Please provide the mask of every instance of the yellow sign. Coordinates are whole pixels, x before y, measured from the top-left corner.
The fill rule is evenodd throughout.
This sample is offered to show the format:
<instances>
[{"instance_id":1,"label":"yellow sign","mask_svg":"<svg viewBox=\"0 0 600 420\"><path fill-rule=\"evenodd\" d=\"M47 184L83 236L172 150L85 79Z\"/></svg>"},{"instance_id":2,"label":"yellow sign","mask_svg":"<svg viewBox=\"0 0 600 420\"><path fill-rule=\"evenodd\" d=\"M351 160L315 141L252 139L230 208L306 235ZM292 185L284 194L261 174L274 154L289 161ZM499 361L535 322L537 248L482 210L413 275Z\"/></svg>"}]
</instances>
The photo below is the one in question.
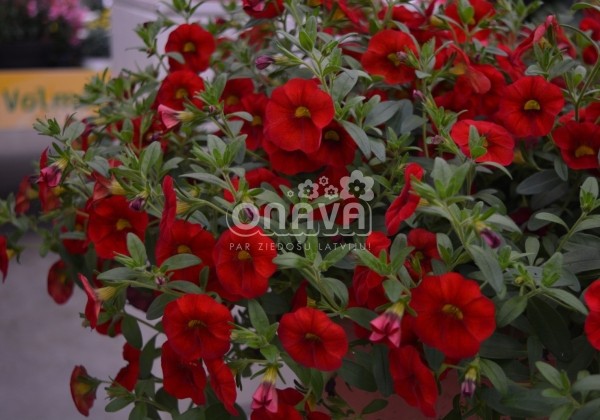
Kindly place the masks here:
<instances>
[{"instance_id":1,"label":"yellow sign","mask_svg":"<svg viewBox=\"0 0 600 420\"><path fill-rule=\"evenodd\" d=\"M97 72L92 70L75 68L73 69L44 69L36 70L0 71L0 130L12 130L29 129L38 118L56 118L59 122L63 122L65 117L75 112L76 101L75 96L82 93L84 86Z\"/></svg>"}]
</instances>

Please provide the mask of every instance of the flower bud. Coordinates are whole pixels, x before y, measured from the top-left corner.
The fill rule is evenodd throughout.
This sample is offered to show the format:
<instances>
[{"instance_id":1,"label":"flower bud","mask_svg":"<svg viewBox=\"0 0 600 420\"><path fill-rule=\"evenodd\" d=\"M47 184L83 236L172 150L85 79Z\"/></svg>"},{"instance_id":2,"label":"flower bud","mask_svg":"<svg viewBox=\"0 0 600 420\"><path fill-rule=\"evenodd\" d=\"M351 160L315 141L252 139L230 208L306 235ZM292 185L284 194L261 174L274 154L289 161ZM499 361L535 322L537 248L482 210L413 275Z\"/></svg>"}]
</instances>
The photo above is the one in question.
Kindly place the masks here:
<instances>
[{"instance_id":1,"label":"flower bud","mask_svg":"<svg viewBox=\"0 0 600 420\"><path fill-rule=\"evenodd\" d=\"M276 387L275 385L277 376L277 367L268 367L261 383L254 393L252 400L251 408L255 410L263 408L272 413L277 413L278 409L278 399Z\"/></svg>"},{"instance_id":2,"label":"flower bud","mask_svg":"<svg viewBox=\"0 0 600 420\"><path fill-rule=\"evenodd\" d=\"M258 70L263 70L265 69L275 62L275 60L272 56L262 55L255 59L255 65Z\"/></svg>"},{"instance_id":3,"label":"flower bud","mask_svg":"<svg viewBox=\"0 0 600 420\"><path fill-rule=\"evenodd\" d=\"M465 397L470 397L474 394L476 387L476 383L478 375L478 370L476 366L471 365L467 370L464 377L464 380L461 385L461 394Z\"/></svg>"},{"instance_id":4,"label":"flower bud","mask_svg":"<svg viewBox=\"0 0 600 420\"><path fill-rule=\"evenodd\" d=\"M374 342L385 342L393 347L397 348L400 347L401 339L401 324L405 306L404 302L397 302L389 308L382 314L370 322L372 331L369 339Z\"/></svg>"},{"instance_id":5,"label":"flower bud","mask_svg":"<svg viewBox=\"0 0 600 420\"><path fill-rule=\"evenodd\" d=\"M144 207L146 200L142 197L137 197L135 198L129 202L129 208L135 211L141 211Z\"/></svg>"}]
</instances>

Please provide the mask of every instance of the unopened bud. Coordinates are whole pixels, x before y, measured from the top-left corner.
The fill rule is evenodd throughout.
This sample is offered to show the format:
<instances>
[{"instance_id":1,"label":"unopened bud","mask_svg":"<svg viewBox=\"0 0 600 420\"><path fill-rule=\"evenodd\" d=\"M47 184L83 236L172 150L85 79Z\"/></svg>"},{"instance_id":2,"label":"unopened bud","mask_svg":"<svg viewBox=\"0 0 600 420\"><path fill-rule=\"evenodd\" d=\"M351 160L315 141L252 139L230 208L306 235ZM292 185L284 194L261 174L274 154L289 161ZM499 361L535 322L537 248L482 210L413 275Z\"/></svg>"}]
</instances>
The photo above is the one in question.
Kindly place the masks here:
<instances>
[{"instance_id":1,"label":"unopened bud","mask_svg":"<svg viewBox=\"0 0 600 420\"><path fill-rule=\"evenodd\" d=\"M255 63L256 68L260 70L264 70L265 69L275 62L275 60L272 56L263 55L256 58Z\"/></svg>"}]
</instances>

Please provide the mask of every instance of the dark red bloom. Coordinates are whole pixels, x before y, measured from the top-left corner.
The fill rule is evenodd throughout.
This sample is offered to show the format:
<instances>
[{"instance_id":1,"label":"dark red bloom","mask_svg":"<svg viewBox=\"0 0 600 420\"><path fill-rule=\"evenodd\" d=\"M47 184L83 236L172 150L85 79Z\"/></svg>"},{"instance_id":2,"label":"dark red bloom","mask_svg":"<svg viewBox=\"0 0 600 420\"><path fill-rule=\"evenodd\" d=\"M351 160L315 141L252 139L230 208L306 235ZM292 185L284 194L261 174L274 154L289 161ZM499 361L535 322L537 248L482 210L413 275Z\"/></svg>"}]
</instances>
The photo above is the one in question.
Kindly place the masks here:
<instances>
[{"instance_id":1,"label":"dark red bloom","mask_svg":"<svg viewBox=\"0 0 600 420\"><path fill-rule=\"evenodd\" d=\"M25 214L29 209L30 207L31 200L37 197L37 193L33 187L32 188L31 177L25 175L19 184L18 190L15 197L15 205L14 209L16 214L19 215Z\"/></svg>"},{"instance_id":2,"label":"dark red bloom","mask_svg":"<svg viewBox=\"0 0 600 420\"><path fill-rule=\"evenodd\" d=\"M62 239L63 245L69 254L79 255L87 252L89 245L89 239L84 235L87 228L88 214L80 210L78 210L75 216L75 219L72 226L64 226L60 229L62 233L75 233L83 235L81 239L73 238L66 238Z\"/></svg>"},{"instance_id":3,"label":"dark red bloom","mask_svg":"<svg viewBox=\"0 0 600 420\"><path fill-rule=\"evenodd\" d=\"M251 416L251 420L279 420L283 419L290 420L302 420L302 416L298 410L294 407L301 402L304 398L303 394L293 388L288 388L281 390L276 388L277 398L277 413L272 413L264 406L253 410Z\"/></svg>"},{"instance_id":4,"label":"dark red bloom","mask_svg":"<svg viewBox=\"0 0 600 420\"><path fill-rule=\"evenodd\" d=\"M422 281L412 292L411 306L417 314L415 321L415 331L423 343L436 348L444 353L447 357L459 359L474 356L479 350L481 342L488 338L495 331L495 307L492 301L481 293L479 284L473 280L469 280L457 273L448 273L440 276L427 276Z\"/></svg>"},{"instance_id":5,"label":"dark red bloom","mask_svg":"<svg viewBox=\"0 0 600 420\"><path fill-rule=\"evenodd\" d=\"M157 106L161 104L176 110L183 110L187 99L198 108L202 108L202 102L198 99L194 97L205 89L203 79L193 72L188 70L179 70L168 74L163 81L158 91L156 99Z\"/></svg>"},{"instance_id":6,"label":"dark red bloom","mask_svg":"<svg viewBox=\"0 0 600 420\"><path fill-rule=\"evenodd\" d=\"M511 132L518 137L539 136L547 135L552 129L557 117L564 105L564 99L560 88L553 84L548 82L542 76L526 76L509 85L504 91L499 106L497 118Z\"/></svg>"},{"instance_id":7,"label":"dark red bloom","mask_svg":"<svg viewBox=\"0 0 600 420\"><path fill-rule=\"evenodd\" d=\"M584 294L584 300L590 311L585 321L584 330L590 344L595 348L600 350L600 281L596 280L587 288Z\"/></svg>"},{"instance_id":8,"label":"dark red bloom","mask_svg":"<svg viewBox=\"0 0 600 420\"><path fill-rule=\"evenodd\" d=\"M408 34L398 31L389 29L385 29L372 36L370 40L366 51L363 55L361 62L365 70L370 74L383 76L385 82L391 84L407 83L415 80L415 70L406 64L407 53L410 52L416 53L416 48L412 39Z\"/></svg>"},{"instance_id":9,"label":"dark red bloom","mask_svg":"<svg viewBox=\"0 0 600 420\"><path fill-rule=\"evenodd\" d=\"M282 13L284 9L283 4L283 0L242 0L242 4L244 12L253 18L258 19L268 19L273 18L278 16Z\"/></svg>"},{"instance_id":10,"label":"dark red bloom","mask_svg":"<svg viewBox=\"0 0 600 420\"><path fill-rule=\"evenodd\" d=\"M396 349L390 349L389 356L390 369L394 387L394 391L410 405L419 408L424 415L431 417L435 416L435 406L438 395L437 385L433 373L423 362L416 348L412 346L403 346Z\"/></svg>"},{"instance_id":11,"label":"dark red bloom","mask_svg":"<svg viewBox=\"0 0 600 420\"><path fill-rule=\"evenodd\" d=\"M6 279L9 261L9 258L7 250L7 244L6 237L0 234L0 271L2 274L2 278L3 284Z\"/></svg>"},{"instance_id":12,"label":"dark red bloom","mask_svg":"<svg viewBox=\"0 0 600 420\"><path fill-rule=\"evenodd\" d=\"M310 158L323 165L341 167L345 167L353 161L357 147L356 143L343 127L342 125L335 121L333 121L323 129L321 144L319 148L315 153L309 154Z\"/></svg>"},{"instance_id":13,"label":"dark red bloom","mask_svg":"<svg viewBox=\"0 0 600 420\"><path fill-rule=\"evenodd\" d=\"M352 283L352 289L354 297L358 305L374 310L376 308L388 302L382 283L385 278L367 267L361 265L357 265L354 272ZM381 232L375 231L368 236L365 242L365 248L371 252L374 256L378 257L382 251L388 251L391 244L390 240L386 235Z\"/></svg>"},{"instance_id":14,"label":"dark red bloom","mask_svg":"<svg viewBox=\"0 0 600 420\"><path fill-rule=\"evenodd\" d=\"M434 259L440 259L437 243L436 234L433 233L421 228L417 228L410 230L407 236L407 245L414 248L405 264L406 268L414 279L420 279L423 275L432 271L431 261Z\"/></svg>"},{"instance_id":15,"label":"dark red bloom","mask_svg":"<svg viewBox=\"0 0 600 420\"><path fill-rule=\"evenodd\" d=\"M485 0L470 0L470 5L473 9L474 13L472 19L468 22L462 22L458 12L458 6L459 0L449 2L449 3L445 10L445 14L457 23L450 23L452 30L455 35L458 42L463 42L467 39L467 35L463 29L461 23L467 25L468 31L472 31L480 22L491 17L495 14L494 5ZM479 30L475 35L476 38L484 40L488 37L490 30Z\"/></svg>"},{"instance_id":16,"label":"dark red bloom","mask_svg":"<svg viewBox=\"0 0 600 420\"><path fill-rule=\"evenodd\" d=\"M265 112L267 119L265 123L265 136L278 147L286 151L302 151L308 154L317 151L321 143L322 131L333 119L335 113L332 98L325 92L320 89L315 81L295 78L290 80L284 85L277 88L273 91Z\"/></svg>"},{"instance_id":17,"label":"dark red bloom","mask_svg":"<svg viewBox=\"0 0 600 420\"><path fill-rule=\"evenodd\" d=\"M63 304L67 302L73 293L74 281L68 277L66 266L63 260L58 260L49 269L47 280L47 289L49 294L57 304Z\"/></svg>"},{"instance_id":18,"label":"dark red bloom","mask_svg":"<svg viewBox=\"0 0 600 420\"><path fill-rule=\"evenodd\" d=\"M140 361L141 351L132 346L128 343L125 343L123 349L123 358L128 364L124 367L120 369L114 381L129 391L133 391L137 382L140 370Z\"/></svg>"},{"instance_id":19,"label":"dark red bloom","mask_svg":"<svg viewBox=\"0 0 600 420\"><path fill-rule=\"evenodd\" d=\"M348 341L344 329L335 323L322 311L309 307L305 307L294 312L284 314L280 321L278 333L283 349L297 362L306 367L314 368L325 371L337 370L341 365L343 357L348 349Z\"/></svg>"},{"instance_id":20,"label":"dark red bloom","mask_svg":"<svg viewBox=\"0 0 600 420\"><path fill-rule=\"evenodd\" d=\"M402 335L402 322L405 304L400 302L393 305L382 314L370 322L372 332L368 338L373 342L383 342L391 347L400 347Z\"/></svg>"},{"instance_id":21,"label":"dark red bloom","mask_svg":"<svg viewBox=\"0 0 600 420\"><path fill-rule=\"evenodd\" d=\"M274 241L269 237L265 236L264 232L257 226L244 231L237 226L235 230L229 229L220 236L214 250L213 257L219 281L223 288L230 293L249 299L261 296L267 291L269 278L276 270L276 266L273 260L277 255L277 251Z\"/></svg>"},{"instance_id":22,"label":"dark red bloom","mask_svg":"<svg viewBox=\"0 0 600 420\"><path fill-rule=\"evenodd\" d=\"M78 412L85 416L89 416L89 411L93 406L96 396L96 392L99 382L87 374L87 370L82 366L75 366L70 377L70 387L71 395Z\"/></svg>"},{"instance_id":23,"label":"dark red bloom","mask_svg":"<svg viewBox=\"0 0 600 420\"><path fill-rule=\"evenodd\" d=\"M96 203L89 211L89 219L87 233L90 240L94 245L97 254L100 258L109 259L113 259L116 253L128 255L127 244L127 234L131 232L144 241L146 228L148 224L148 217L146 213L133 211L126 200L124 196L114 196L104 199Z\"/></svg>"},{"instance_id":24,"label":"dark red bloom","mask_svg":"<svg viewBox=\"0 0 600 420\"><path fill-rule=\"evenodd\" d=\"M256 150L262 146L264 135L264 122L266 118L265 112L268 101L268 97L263 94L252 94L244 95L241 99L239 110L247 112L252 116L252 121L244 121L240 133L247 136L245 140L246 146L249 150Z\"/></svg>"},{"instance_id":25,"label":"dark red bloom","mask_svg":"<svg viewBox=\"0 0 600 420\"><path fill-rule=\"evenodd\" d=\"M163 375L163 387L167 393L178 399L191 398L194 403L202 406L205 402L204 390L207 382L206 374L201 361L197 360L186 361L179 356L172 347L168 340L162 345L161 358L161 364Z\"/></svg>"},{"instance_id":26,"label":"dark red bloom","mask_svg":"<svg viewBox=\"0 0 600 420\"><path fill-rule=\"evenodd\" d=\"M92 329L96 328L98 321L98 317L100 313L102 302L94 289L91 285L86 277L79 273L79 279L82 285L87 297L87 301L84 313Z\"/></svg>"},{"instance_id":27,"label":"dark red bloom","mask_svg":"<svg viewBox=\"0 0 600 420\"><path fill-rule=\"evenodd\" d=\"M46 185L50 188L54 188L60 184L62 177L62 170L56 162L49 165L47 165L48 157L48 152L49 148L46 148L42 153L40 160L40 174L37 182L42 183Z\"/></svg>"},{"instance_id":28,"label":"dark red bloom","mask_svg":"<svg viewBox=\"0 0 600 420\"><path fill-rule=\"evenodd\" d=\"M465 155L470 157L471 153L469 141L470 135L470 128L474 126L483 142L483 145L486 149L486 153L474 159L477 162L494 162L504 166L508 166L512 163L514 156L514 140L511 134L503 127L494 123L485 121L467 120L462 120L453 125L450 135Z\"/></svg>"},{"instance_id":29,"label":"dark red bloom","mask_svg":"<svg viewBox=\"0 0 600 420\"><path fill-rule=\"evenodd\" d=\"M229 350L233 318L230 312L226 307L207 295L187 294L168 304L164 310L163 327L169 341L174 350L186 361L200 358L211 359L222 357Z\"/></svg>"},{"instance_id":30,"label":"dark red bloom","mask_svg":"<svg viewBox=\"0 0 600 420\"><path fill-rule=\"evenodd\" d=\"M281 148L267 138L264 138L263 146L269 158L272 169L283 174L290 175L294 175L303 172L312 172L322 167L322 164L311 158L305 153L299 150L291 151L287 151Z\"/></svg>"},{"instance_id":31,"label":"dark red bloom","mask_svg":"<svg viewBox=\"0 0 600 420\"><path fill-rule=\"evenodd\" d=\"M230 113L242 110L241 102L243 98L254 93L254 84L251 78L239 78L235 79L229 79L225 86L220 99L224 104L224 113Z\"/></svg>"},{"instance_id":32,"label":"dark red bloom","mask_svg":"<svg viewBox=\"0 0 600 420\"><path fill-rule=\"evenodd\" d=\"M232 371L226 363L220 358L208 359L204 360L209 374L210 384L217 397L223 404L227 411L234 416L238 416L238 412L234 406L237 397L236 384Z\"/></svg>"},{"instance_id":33,"label":"dark red bloom","mask_svg":"<svg viewBox=\"0 0 600 420\"><path fill-rule=\"evenodd\" d=\"M402 222L411 216L415 211L421 198L413 191L411 184L413 176L419 182L423 176L423 170L421 166L415 163L411 163L406 167L404 175L405 183L400 194L392 203L386 212L385 219L386 227L389 235L395 235L398 231Z\"/></svg>"},{"instance_id":34,"label":"dark red bloom","mask_svg":"<svg viewBox=\"0 0 600 420\"><path fill-rule=\"evenodd\" d=\"M569 168L577 170L586 169L599 169L598 155L600 151L600 126L592 122L583 122L569 121L565 125L561 126L554 130L552 137L557 147L560 149L563 159Z\"/></svg>"},{"instance_id":35,"label":"dark red bloom","mask_svg":"<svg viewBox=\"0 0 600 420\"><path fill-rule=\"evenodd\" d=\"M184 62L182 63L169 56L170 71L189 70L196 73L206 70L209 66L211 55L215 50L216 44L213 35L197 24L181 24L174 30L169 35L165 48L165 53L178 53L183 56Z\"/></svg>"}]
</instances>

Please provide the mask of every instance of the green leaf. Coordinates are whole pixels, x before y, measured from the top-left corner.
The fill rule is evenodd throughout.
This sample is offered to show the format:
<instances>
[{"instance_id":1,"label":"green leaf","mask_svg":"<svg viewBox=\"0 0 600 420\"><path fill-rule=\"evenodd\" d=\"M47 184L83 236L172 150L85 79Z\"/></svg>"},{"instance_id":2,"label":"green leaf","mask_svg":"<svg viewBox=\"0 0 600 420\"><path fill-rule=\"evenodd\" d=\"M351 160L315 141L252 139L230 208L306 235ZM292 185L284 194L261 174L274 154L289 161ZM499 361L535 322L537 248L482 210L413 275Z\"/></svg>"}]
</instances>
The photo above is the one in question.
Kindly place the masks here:
<instances>
[{"instance_id":1,"label":"green leaf","mask_svg":"<svg viewBox=\"0 0 600 420\"><path fill-rule=\"evenodd\" d=\"M567 420L571 419L573 414L575 410L574 406L570 404L565 404L555 409L550 415L549 420Z\"/></svg>"},{"instance_id":2,"label":"green leaf","mask_svg":"<svg viewBox=\"0 0 600 420\"><path fill-rule=\"evenodd\" d=\"M332 291L334 295L340 302L342 307L346 307L348 303L349 296L348 291L348 287L342 281L335 278L329 277L322 278L323 286L327 287L331 291Z\"/></svg>"},{"instance_id":3,"label":"green leaf","mask_svg":"<svg viewBox=\"0 0 600 420\"><path fill-rule=\"evenodd\" d=\"M273 260L274 263L283 268L301 268L310 264L306 259L299 255L291 252L287 252L277 256Z\"/></svg>"},{"instance_id":4,"label":"green leaf","mask_svg":"<svg viewBox=\"0 0 600 420\"><path fill-rule=\"evenodd\" d=\"M351 91L358 81L358 72L351 70L346 70L344 69L336 78L333 83L332 90L332 95L334 99L340 101Z\"/></svg>"},{"instance_id":5,"label":"green leaf","mask_svg":"<svg viewBox=\"0 0 600 420\"><path fill-rule=\"evenodd\" d=\"M400 109L400 104L396 101L386 101L378 103L374 106L365 119L364 124L366 126L374 127L384 123L393 117L396 112Z\"/></svg>"},{"instance_id":6,"label":"green leaf","mask_svg":"<svg viewBox=\"0 0 600 420\"><path fill-rule=\"evenodd\" d=\"M127 233L127 247L129 254L136 264L137 266L141 266L145 265L147 260L147 256L145 247L144 243L140 240L138 236L131 232Z\"/></svg>"},{"instance_id":7,"label":"green leaf","mask_svg":"<svg viewBox=\"0 0 600 420\"><path fill-rule=\"evenodd\" d=\"M572 294L564 290L560 289L552 288L554 289L544 289L544 293L558 300L569 307L579 312L584 315L588 316L588 311L584 304L577 298Z\"/></svg>"},{"instance_id":8,"label":"green leaf","mask_svg":"<svg viewBox=\"0 0 600 420\"><path fill-rule=\"evenodd\" d=\"M509 324L522 314L525 310L527 306L527 300L528 300L526 296L516 295L518 296L514 296L503 303L499 310L496 314L496 320L498 327L503 327Z\"/></svg>"},{"instance_id":9,"label":"green leaf","mask_svg":"<svg viewBox=\"0 0 600 420\"><path fill-rule=\"evenodd\" d=\"M206 420L205 410L204 407L195 407L190 409L179 415L175 415L173 416L173 420Z\"/></svg>"},{"instance_id":10,"label":"green leaf","mask_svg":"<svg viewBox=\"0 0 600 420\"><path fill-rule=\"evenodd\" d=\"M146 313L146 320L154 320L159 318L163 316L165 306L172 301L177 299L177 297L170 294L161 294L153 300L148 309Z\"/></svg>"},{"instance_id":11,"label":"green leaf","mask_svg":"<svg viewBox=\"0 0 600 420\"><path fill-rule=\"evenodd\" d=\"M351 307L346 310L345 314L351 319L365 329L370 330L370 322L377 317L377 313L365 308L359 307Z\"/></svg>"},{"instance_id":12,"label":"green leaf","mask_svg":"<svg viewBox=\"0 0 600 420\"><path fill-rule=\"evenodd\" d=\"M162 263L160 268L167 271L173 270L177 270L197 265L201 263L201 259L196 256L192 254L177 254L170 257Z\"/></svg>"},{"instance_id":13,"label":"green leaf","mask_svg":"<svg viewBox=\"0 0 600 420\"><path fill-rule=\"evenodd\" d=\"M578 224L573 231L574 233L586 230L595 229L599 227L600 227L600 215L588 215L585 219Z\"/></svg>"},{"instance_id":14,"label":"green leaf","mask_svg":"<svg viewBox=\"0 0 600 420\"><path fill-rule=\"evenodd\" d=\"M370 142L364 130L359 127L355 124L348 121L341 121L344 128L353 139L358 146L365 158L371 158L371 149Z\"/></svg>"},{"instance_id":15,"label":"green leaf","mask_svg":"<svg viewBox=\"0 0 600 420\"><path fill-rule=\"evenodd\" d=\"M140 367L139 378L146 378L150 376L152 370L153 364L155 359L160 356L161 350L155 348L156 339L156 335L150 339L143 348L140 357Z\"/></svg>"},{"instance_id":16,"label":"green leaf","mask_svg":"<svg viewBox=\"0 0 600 420\"><path fill-rule=\"evenodd\" d=\"M485 359L480 359L480 366L482 375L486 377L491 381L493 386L503 395L507 394L508 390L508 379L502 368L496 363L492 361Z\"/></svg>"},{"instance_id":17,"label":"green leaf","mask_svg":"<svg viewBox=\"0 0 600 420\"><path fill-rule=\"evenodd\" d=\"M527 316L532 325L534 331L538 336L546 348L559 360L567 362L573 359L574 355L571 343L570 331L563 317L553 308L541 299L535 297L528 300Z\"/></svg>"},{"instance_id":18,"label":"green leaf","mask_svg":"<svg viewBox=\"0 0 600 420\"><path fill-rule=\"evenodd\" d=\"M535 173L524 180L517 186L516 193L523 195L532 195L548 191L554 187L562 181L555 172L554 170L546 170Z\"/></svg>"},{"instance_id":19,"label":"green leaf","mask_svg":"<svg viewBox=\"0 0 600 420\"><path fill-rule=\"evenodd\" d=\"M147 418L147 407L146 403L143 403L137 402L134 407L130 413L128 419L131 420L146 420Z\"/></svg>"},{"instance_id":20,"label":"green leaf","mask_svg":"<svg viewBox=\"0 0 600 420\"><path fill-rule=\"evenodd\" d=\"M100 280L107 281L133 280L138 277L138 272L135 271L129 268L123 267L118 267L99 274L97 278Z\"/></svg>"},{"instance_id":21,"label":"green leaf","mask_svg":"<svg viewBox=\"0 0 600 420\"><path fill-rule=\"evenodd\" d=\"M321 271L325 271L329 268L334 265L341 260L348 254L352 247L346 246L342 246L340 247L336 247L325 256L319 267Z\"/></svg>"},{"instance_id":22,"label":"green leaf","mask_svg":"<svg viewBox=\"0 0 600 420\"><path fill-rule=\"evenodd\" d=\"M137 349L141 349L143 344L141 332L138 322L135 318L131 316L126 314L123 318L121 324L121 328L123 335L129 344Z\"/></svg>"},{"instance_id":23,"label":"green leaf","mask_svg":"<svg viewBox=\"0 0 600 420\"><path fill-rule=\"evenodd\" d=\"M223 180L213 174L196 172L198 173L188 173L181 176L184 177L198 180L213 185L215 185L225 190L229 190L228 184Z\"/></svg>"},{"instance_id":24,"label":"green leaf","mask_svg":"<svg viewBox=\"0 0 600 420\"><path fill-rule=\"evenodd\" d=\"M475 245L470 245L468 249L475 263L481 271L485 279L492 287L501 298L506 293L506 287L504 283L503 274L497 258L492 250L486 250L479 246Z\"/></svg>"},{"instance_id":25,"label":"green leaf","mask_svg":"<svg viewBox=\"0 0 600 420\"><path fill-rule=\"evenodd\" d=\"M600 374L596 374L592 375L588 375L578 380L573 384L572 388L573 392L580 392L580 393L592 391L600 391Z\"/></svg>"},{"instance_id":26,"label":"green leaf","mask_svg":"<svg viewBox=\"0 0 600 420\"><path fill-rule=\"evenodd\" d=\"M403 288L401 284L398 280L394 279L386 279L383 283L384 290L390 302L396 302L399 300L403 290Z\"/></svg>"},{"instance_id":27,"label":"green leaf","mask_svg":"<svg viewBox=\"0 0 600 420\"><path fill-rule=\"evenodd\" d=\"M561 376L561 374L557 369L550 365L541 361L535 363L538 370L547 381L556 388L560 390L564 387Z\"/></svg>"},{"instance_id":28,"label":"green leaf","mask_svg":"<svg viewBox=\"0 0 600 420\"><path fill-rule=\"evenodd\" d=\"M268 318L265 312L260 304L255 300L253 299L248 301L248 309L251 323L258 333L262 335L269 329L270 323Z\"/></svg>"},{"instance_id":29,"label":"green leaf","mask_svg":"<svg viewBox=\"0 0 600 420\"><path fill-rule=\"evenodd\" d=\"M363 366L351 360L344 359L341 367L338 372L344 381L355 387L366 391L373 392L377 390L377 386L372 372Z\"/></svg>"},{"instance_id":30,"label":"green leaf","mask_svg":"<svg viewBox=\"0 0 600 420\"><path fill-rule=\"evenodd\" d=\"M383 409L388 405L388 401L383 399L376 399L372 401L371 401L368 405L364 407L362 411L362 415L364 415L374 413Z\"/></svg>"},{"instance_id":31,"label":"green leaf","mask_svg":"<svg viewBox=\"0 0 600 420\"><path fill-rule=\"evenodd\" d=\"M161 158L162 154L161 143L157 141L158 142L153 142L142 151L140 159L140 171L144 174L148 174L150 170Z\"/></svg>"},{"instance_id":32,"label":"green leaf","mask_svg":"<svg viewBox=\"0 0 600 420\"><path fill-rule=\"evenodd\" d=\"M197 294L201 294L205 292L198 285L186 280L174 280L176 281L171 281L167 283L167 287L172 290L177 290L186 293Z\"/></svg>"},{"instance_id":33,"label":"green leaf","mask_svg":"<svg viewBox=\"0 0 600 420\"><path fill-rule=\"evenodd\" d=\"M598 420L598 414L600 411L600 399L595 399L588 402L575 412L573 416L572 415L572 420Z\"/></svg>"},{"instance_id":34,"label":"green leaf","mask_svg":"<svg viewBox=\"0 0 600 420\"><path fill-rule=\"evenodd\" d=\"M377 388L382 395L387 398L394 393L393 382L390 371L388 354L390 349L383 345L376 345L372 348L371 355L373 364L372 365L372 370Z\"/></svg>"},{"instance_id":35,"label":"green leaf","mask_svg":"<svg viewBox=\"0 0 600 420\"><path fill-rule=\"evenodd\" d=\"M132 402L132 400L128 398L116 398L111 401L105 406L105 411L108 412L116 412L122 409L128 405Z\"/></svg>"},{"instance_id":36,"label":"green leaf","mask_svg":"<svg viewBox=\"0 0 600 420\"><path fill-rule=\"evenodd\" d=\"M558 216L554 214L546 212L539 212L534 215L535 218L539 220L547 221L553 223L558 224L565 228L568 232L569 228L568 225Z\"/></svg>"}]
</instances>

